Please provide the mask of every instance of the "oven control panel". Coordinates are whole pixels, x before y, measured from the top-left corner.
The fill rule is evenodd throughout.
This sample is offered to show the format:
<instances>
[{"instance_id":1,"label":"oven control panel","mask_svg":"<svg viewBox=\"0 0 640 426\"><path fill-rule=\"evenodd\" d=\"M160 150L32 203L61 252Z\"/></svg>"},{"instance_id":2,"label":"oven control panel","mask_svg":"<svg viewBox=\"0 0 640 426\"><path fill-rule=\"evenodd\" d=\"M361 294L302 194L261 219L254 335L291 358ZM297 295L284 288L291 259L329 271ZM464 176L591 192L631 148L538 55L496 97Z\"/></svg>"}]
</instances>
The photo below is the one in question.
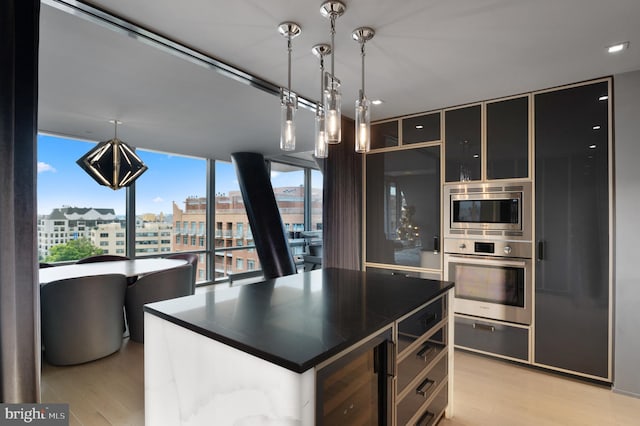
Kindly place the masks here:
<instances>
[{"instance_id":1,"label":"oven control panel","mask_svg":"<svg viewBox=\"0 0 640 426\"><path fill-rule=\"evenodd\" d=\"M449 238L444 240L444 253L465 254L487 256L525 258L532 258L532 243L527 241L510 241L488 240L453 239Z\"/></svg>"}]
</instances>

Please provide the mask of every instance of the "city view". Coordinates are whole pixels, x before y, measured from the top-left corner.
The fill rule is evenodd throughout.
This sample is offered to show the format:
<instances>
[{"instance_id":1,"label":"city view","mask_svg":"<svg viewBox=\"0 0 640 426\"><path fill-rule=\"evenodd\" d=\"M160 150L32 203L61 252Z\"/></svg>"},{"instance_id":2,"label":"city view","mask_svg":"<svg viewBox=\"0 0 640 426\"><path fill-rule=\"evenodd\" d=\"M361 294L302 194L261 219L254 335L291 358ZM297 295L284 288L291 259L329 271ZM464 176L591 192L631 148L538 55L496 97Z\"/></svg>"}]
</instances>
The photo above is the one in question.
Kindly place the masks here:
<instances>
[{"instance_id":1,"label":"city view","mask_svg":"<svg viewBox=\"0 0 640 426\"><path fill-rule=\"evenodd\" d=\"M110 254L124 256L161 256L176 252L196 252L199 256L196 281L216 280L235 274L259 270L260 266L234 169L230 163L215 161L215 188L213 236L215 249L212 276L207 276L207 198L200 194L206 194L206 160L138 150L138 154L150 169L136 181L135 254L126 252L126 190L115 191L98 185L74 162L92 147L92 143L39 134L38 149L38 244L40 261L50 263L70 261L98 254ZM288 166L284 172L272 171L272 184L285 229L292 241L292 254L301 254L304 247L295 244L295 237L300 238L300 231L322 231L322 177L317 170L311 170L311 222L305 226L305 181L303 168Z\"/></svg>"}]
</instances>

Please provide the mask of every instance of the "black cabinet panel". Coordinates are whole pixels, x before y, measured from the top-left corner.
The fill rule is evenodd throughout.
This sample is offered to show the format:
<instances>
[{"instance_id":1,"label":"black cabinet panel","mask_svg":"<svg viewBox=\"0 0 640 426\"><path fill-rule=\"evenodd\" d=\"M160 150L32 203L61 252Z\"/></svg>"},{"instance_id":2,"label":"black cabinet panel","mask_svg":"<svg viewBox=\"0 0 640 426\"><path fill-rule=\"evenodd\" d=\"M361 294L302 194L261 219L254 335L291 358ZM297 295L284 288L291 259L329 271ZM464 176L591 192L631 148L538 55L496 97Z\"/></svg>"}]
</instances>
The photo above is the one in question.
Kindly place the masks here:
<instances>
[{"instance_id":1,"label":"black cabinet panel","mask_svg":"<svg viewBox=\"0 0 640 426\"><path fill-rule=\"evenodd\" d=\"M528 109L529 97L522 97L487 104L486 111L487 157L487 179L528 178L528 151L529 144Z\"/></svg>"},{"instance_id":2,"label":"black cabinet panel","mask_svg":"<svg viewBox=\"0 0 640 426\"><path fill-rule=\"evenodd\" d=\"M535 95L536 175L536 239L538 243L538 259L536 269L535 362L605 378L608 374L609 292L608 145L608 99L601 98L608 93L608 82L602 82Z\"/></svg>"},{"instance_id":3,"label":"black cabinet panel","mask_svg":"<svg viewBox=\"0 0 640 426\"><path fill-rule=\"evenodd\" d=\"M393 147L398 145L398 121L391 121L382 123L371 125L371 141L370 148L375 149L389 147Z\"/></svg>"},{"instance_id":4,"label":"black cabinet panel","mask_svg":"<svg viewBox=\"0 0 640 426\"><path fill-rule=\"evenodd\" d=\"M403 119L402 122L402 137L404 145L422 142L438 141L441 137L441 130L440 125L441 117L439 112Z\"/></svg>"},{"instance_id":5,"label":"black cabinet panel","mask_svg":"<svg viewBox=\"0 0 640 426\"><path fill-rule=\"evenodd\" d=\"M378 263L429 268L440 268L440 254L433 255L440 228L440 146L407 150L375 153L371 153L366 156L366 261Z\"/></svg>"},{"instance_id":6,"label":"black cabinet panel","mask_svg":"<svg viewBox=\"0 0 640 426\"><path fill-rule=\"evenodd\" d=\"M453 110L445 111L445 178L446 182L481 180L481 105L467 107Z\"/></svg>"}]
</instances>

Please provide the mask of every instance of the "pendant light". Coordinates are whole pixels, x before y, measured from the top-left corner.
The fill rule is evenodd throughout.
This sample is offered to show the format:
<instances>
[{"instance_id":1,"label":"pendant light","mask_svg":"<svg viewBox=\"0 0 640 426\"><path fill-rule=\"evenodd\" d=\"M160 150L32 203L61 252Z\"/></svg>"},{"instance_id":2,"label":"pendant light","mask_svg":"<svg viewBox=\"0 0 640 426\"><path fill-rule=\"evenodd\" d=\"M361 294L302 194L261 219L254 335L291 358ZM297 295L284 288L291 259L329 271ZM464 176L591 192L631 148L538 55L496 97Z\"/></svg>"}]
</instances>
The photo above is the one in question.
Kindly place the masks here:
<instances>
[{"instance_id":1,"label":"pendant light","mask_svg":"<svg viewBox=\"0 0 640 426\"><path fill-rule=\"evenodd\" d=\"M291 88L291 65L292 39L301 34L301 29L298 24L291 22L283 22L278 27L280 34L287 38L288 62L288 85L286 91L281 88L281 127L280 148L285 151L291 151L295 150L296 137L295 134L295 116L298 105L296 94L292 93Z\"/></svg>"},{"instance_id":2,"label":"pendant light","mask_svg":"<svg viewBox=\"0 0 640 426\"><path fill-rule=\"evenodd\" d=\"M361 79L362 83L358 98L355 103L355 152L364 153L370 151L370 112L371 102L366 98L365 91L365 43L373 38L375 31L369 27L359 27L354 30L352 34L353 39L360 43L361 49L362 71Z\"/></svg>"},{"instance_id":3,"label":"pendant light","mask_svg":"<svg viewBox=\"0 0 640 426\"><path fill-rule=\"evenodd\" d=\"M331 72L326 85L324 92L325 124L325 131L328 143L333 144L341 142L341 94L339 90L340 83L335 76L335 47L334 43L335 31L335 20L345 12L346 8L345 4L336 0L331 0L322 4L320 11L323 16L330 19L331 51Z\"/></svg>"},{"instance_id":4,"label":"pendant light","mask_svg":"<svg viewBox=\"0 0 640 426\"><path fill-rule=\"evenodd\" d=\"M117 120L110 120L109 122L114 124L115 128L114 133L114 138L110 140L101 142L75 162L95 180L101 185L107 186L114 190L129 186L143 173L148 169L148 168L136 154L132 148L117 137L117 125L123 123Z\"/></svg>"},{"instance_id":5,"label":"pendant light","mask_svg":"<svg viewBox=\"0 0 640 426\"><path fill-rule=\"evenodd\" d=\"M318 44L312 47L312 53L320 59L320 99L316 106L315 125L315 146L314 155L318 158L326 158L328 155L328 144L325 129L325 114L323 102L324 86L324 56L331 52L331 46L327 44Z\"/></svg>"}]
</instances>

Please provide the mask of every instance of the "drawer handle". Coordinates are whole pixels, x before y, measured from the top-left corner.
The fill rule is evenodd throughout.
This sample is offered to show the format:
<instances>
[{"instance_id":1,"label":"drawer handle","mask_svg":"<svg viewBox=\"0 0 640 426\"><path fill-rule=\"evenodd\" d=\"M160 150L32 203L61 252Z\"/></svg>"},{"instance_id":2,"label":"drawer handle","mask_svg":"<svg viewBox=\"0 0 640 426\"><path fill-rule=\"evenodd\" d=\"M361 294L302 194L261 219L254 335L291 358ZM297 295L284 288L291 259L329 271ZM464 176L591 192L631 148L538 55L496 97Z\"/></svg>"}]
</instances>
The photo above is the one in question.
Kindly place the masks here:
<instances>
[{"instance_id":1,"label":"drawer handle","mask_svg":"<svg viewBox=\"0 0 640 426\"><path fill-rule=\"evenodd\" d=\"M430 389L434 387L436 383L434 380L427 378L416 388L416 394L420 395L426 398L428 393Z\"/></svg>"},{"instance_id":2,"label":"drawer handle","mask_svg":"<svg viewBox=\"0 0 640 426\"><path fill-rule=\"evenodd\" d=\"M420 351L416 354L417 358L423 359L425 363L430 356L435 350L435 347L430 345L427 343L425 343Z\"/></svg>"},{"instance_id":3,"label":"drawer handle","mask_svg":"<svg viewBox=\"0 0 640 426\"><path fill-rule=\"evenodd\" d=\"M474 323L473 322L473 327L474 329L485 330L491 332L495 332L495 326L482 324Z\"/></svg>"},{"instance_id":4,"label":"drawer handle","mask_svg":"<svg viewBox=\"0 0 640 426\"><path fill-rule=\"evenodd\" d=\"M427 411L424 415L419 418L415 425L418 426L426 426L430 425L433 420L435 416L435 414L429 411Z\"/></svg>"},{"instance_id":5,"label":"drawer handle","mask_svg":"<svg viewBox=\"0 0 640 426\"><path fill-rule=\"evenodd\" d=\"M431 313L431 314L423 318L423 325L426 327L430 325L432 323L436 321L438 317L437 313Z\"/></svg>"}]
</instances>

